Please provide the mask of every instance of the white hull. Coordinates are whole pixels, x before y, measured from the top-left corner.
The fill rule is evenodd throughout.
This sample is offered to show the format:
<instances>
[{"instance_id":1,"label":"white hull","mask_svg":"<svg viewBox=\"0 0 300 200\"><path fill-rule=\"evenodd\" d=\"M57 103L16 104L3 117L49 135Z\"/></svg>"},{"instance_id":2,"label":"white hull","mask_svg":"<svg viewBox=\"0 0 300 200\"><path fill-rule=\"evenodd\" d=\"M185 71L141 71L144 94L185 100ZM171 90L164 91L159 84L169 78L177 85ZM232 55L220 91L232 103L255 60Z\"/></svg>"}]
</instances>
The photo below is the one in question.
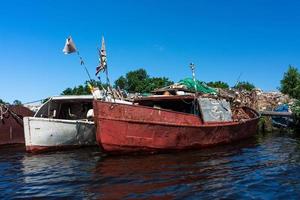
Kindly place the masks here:
<instances>
[{"instance_id":1,"label":"white hull","mask_svg":"<svg viewBox=\"0 0 300 200\"><path fill-rule=\"evenodd\" d=\"M29 117L24 117L24 126L25 140L26 150L31 152L38 151L54 149L66 148L70 148L84 146L91 146L96 145L95 127L94 122L82 120L73 120L53 119L49 118Z\"/></svg>"}]
</instances>

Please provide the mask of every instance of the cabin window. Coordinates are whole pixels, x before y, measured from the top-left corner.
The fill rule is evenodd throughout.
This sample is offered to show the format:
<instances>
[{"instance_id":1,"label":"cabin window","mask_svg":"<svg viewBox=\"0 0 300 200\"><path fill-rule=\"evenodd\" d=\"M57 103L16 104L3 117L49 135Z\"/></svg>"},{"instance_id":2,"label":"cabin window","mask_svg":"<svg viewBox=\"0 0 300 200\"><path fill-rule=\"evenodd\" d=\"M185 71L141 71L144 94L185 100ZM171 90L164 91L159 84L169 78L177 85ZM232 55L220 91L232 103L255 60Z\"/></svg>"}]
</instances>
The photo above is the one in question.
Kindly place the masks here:
<instances>
[{"instance_id":1,"label":"cabin window","mask_svg":"<svg viewBox=\"0 0 300 200\"><path fill-rule=\"evenodd\" d=\"M60 107L60 111L57 118L62 119L70 119L74 120L81 119L87 119L87 113L90 109L94 109L93 108L92 102L68 102L66 103L62 103Z\"/></svg>"},{"instance_id":2,"label":"cabin window","mask_svg":"<svg viewBox=\"0 0 300 200\"><path fill-rule=\"evenodd\" d=\"M181 99L172 100L168 99L169 100L151 101L138 101L139 105L151 107L159 109L165 109L173 111L199 115L198 103L195 104L194 101L195 103L194 99L189 99L185 100Z\"/></svg>"}]
</instances>

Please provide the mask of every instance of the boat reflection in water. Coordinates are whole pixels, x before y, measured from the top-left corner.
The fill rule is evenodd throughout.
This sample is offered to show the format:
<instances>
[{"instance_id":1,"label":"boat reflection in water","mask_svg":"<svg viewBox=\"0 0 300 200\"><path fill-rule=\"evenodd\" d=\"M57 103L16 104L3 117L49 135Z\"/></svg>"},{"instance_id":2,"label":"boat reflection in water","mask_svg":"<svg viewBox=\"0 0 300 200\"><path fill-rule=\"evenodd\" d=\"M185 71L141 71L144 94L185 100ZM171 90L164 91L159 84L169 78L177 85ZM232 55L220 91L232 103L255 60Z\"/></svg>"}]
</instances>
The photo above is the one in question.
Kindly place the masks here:
<instances>
[{"instance_id":1,"label":"boat reflection in water","mask_svg":"<svg viewBox=\"0 0 300 200\"><path fill-rule=\"evenodd\" d=\"M250 148L253 144L254 138L245 140L241 143L228 146L215 147L210 149L204 149L200 151L192 151L168 154L161 154L142 156L143 155L136 156L108 157L99 162L94 173L93 178L97 180L101 175L103 184L97 185L91 185L88 192L100 194L103 199L143 198L160 199L165 199L184 198L189 196L195 192L201 193L203 196L211 194L213 189L223 188L233 184L231 175L235 174L236 164L232 157L241 153L241 147Z\"/></svg>"},{"instance_id":2,"label":"boat reflection in water","mask_svg":"<svg viewBox=\"0 0 300 200\"><path fill-rule=\"evenodd\" d=\"M14 198L49 197L70 198L89 197L85 190L86 185L91 184L90 179L90 173L94 170L95 164L100 158L101 153L99 152L97 147L89 147L91 148L76 149L76 150L49 152L41 154L30 154L26 153L20 161L21 163L21 170L18 175L20 183L18 190L13 196Z\"/></svg>"}]
</instances>

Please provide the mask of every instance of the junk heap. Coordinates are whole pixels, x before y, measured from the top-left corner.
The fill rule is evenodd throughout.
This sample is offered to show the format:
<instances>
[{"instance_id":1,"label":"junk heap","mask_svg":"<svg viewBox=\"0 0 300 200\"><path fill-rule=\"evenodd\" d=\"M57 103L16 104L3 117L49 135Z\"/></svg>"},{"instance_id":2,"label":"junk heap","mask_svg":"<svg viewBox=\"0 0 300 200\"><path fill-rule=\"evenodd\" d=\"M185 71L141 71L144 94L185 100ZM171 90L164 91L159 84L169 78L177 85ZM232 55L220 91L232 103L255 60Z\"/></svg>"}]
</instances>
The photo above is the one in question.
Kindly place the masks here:
<instances>
[{"instance_id":1,"label":"junk heap","mask_svg":"<svg viewBox=\"0 0 300 200\"><path fill-rule=\"evenodd\" d=\"M279 92L264 92L260 89L255 89L251 91L232 89L226 89L212 88L208 86L203 82L197 80L195 85L194 80L190 78L186 78L172 85L162 88L154 90L151 94L158 95L194 95L196 90L197 95L203 98L207 97L208 98L220 100L225 99L230 103L232 112L232 116L234 121L239 121L243 119L248 119L249 117L243 110L238 108L245 106L249 107L257 111L264 111L266 110L271 111L275 109L278 105L285 104L292 104L293 100L286 95Z\"/></svg>"}]
</instances>

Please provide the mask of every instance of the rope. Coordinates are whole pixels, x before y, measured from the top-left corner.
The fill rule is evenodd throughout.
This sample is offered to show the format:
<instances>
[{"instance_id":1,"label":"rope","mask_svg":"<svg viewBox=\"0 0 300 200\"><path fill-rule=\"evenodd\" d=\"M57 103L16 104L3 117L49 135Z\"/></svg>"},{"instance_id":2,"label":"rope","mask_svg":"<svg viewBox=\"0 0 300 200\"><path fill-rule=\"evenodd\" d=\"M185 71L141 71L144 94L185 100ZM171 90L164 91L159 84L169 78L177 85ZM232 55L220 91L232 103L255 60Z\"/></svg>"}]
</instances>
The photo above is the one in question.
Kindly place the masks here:
<instances>
[{"instance_id":1,"label":"rope","mask_svg":"<svg viewBox=\"0 0 300 200\"><path fill-rule=\"evenodd\" d=\"M4 115L8 112L8 109L7 106L5 111L3 111L4 107L4 104L0 104L0 120L3 120L4 119Z\"/></svg>"},{"instance_id":2,"label":"rope","mask_svg":"<svg viewBox=\"0 0 300 200\"><path fill-rule=\"evenodd\" d=\"M1 106L0 104L0 118L2 121L4 117L4 113L5 114L8 112L15 118L17 122L23 125L23 119L18 116L15 112L9 109L6 105L2 104ZM6 111L3 112L3 108L7 109L6 110Z\"/></svg>"},{"instance_id":3,"label":"rope","mask_svg":"<svg viewBox=\"0 0 300 200\"><path fill-rule=\"evenodd\" d=\"M44 99L37 100L29 102L23 103L21 104L24 105L35 103L44 101L44 100L48 98L44 98Z\"/></svg>"},{"instance_id":4,"label":"rope","mask_svg":"<svg viewBox=\"0 0 300 200\"><path fill-rule=\"evenodd\" d=\"M80 66L81 64L84 68L88 76L91 83L92 83L92 80L88 70L86 66L84 61L83 60L83 59L80 54L78 50L77 53L77 54L80 60Z\"/></svg>"}]
</instances>

